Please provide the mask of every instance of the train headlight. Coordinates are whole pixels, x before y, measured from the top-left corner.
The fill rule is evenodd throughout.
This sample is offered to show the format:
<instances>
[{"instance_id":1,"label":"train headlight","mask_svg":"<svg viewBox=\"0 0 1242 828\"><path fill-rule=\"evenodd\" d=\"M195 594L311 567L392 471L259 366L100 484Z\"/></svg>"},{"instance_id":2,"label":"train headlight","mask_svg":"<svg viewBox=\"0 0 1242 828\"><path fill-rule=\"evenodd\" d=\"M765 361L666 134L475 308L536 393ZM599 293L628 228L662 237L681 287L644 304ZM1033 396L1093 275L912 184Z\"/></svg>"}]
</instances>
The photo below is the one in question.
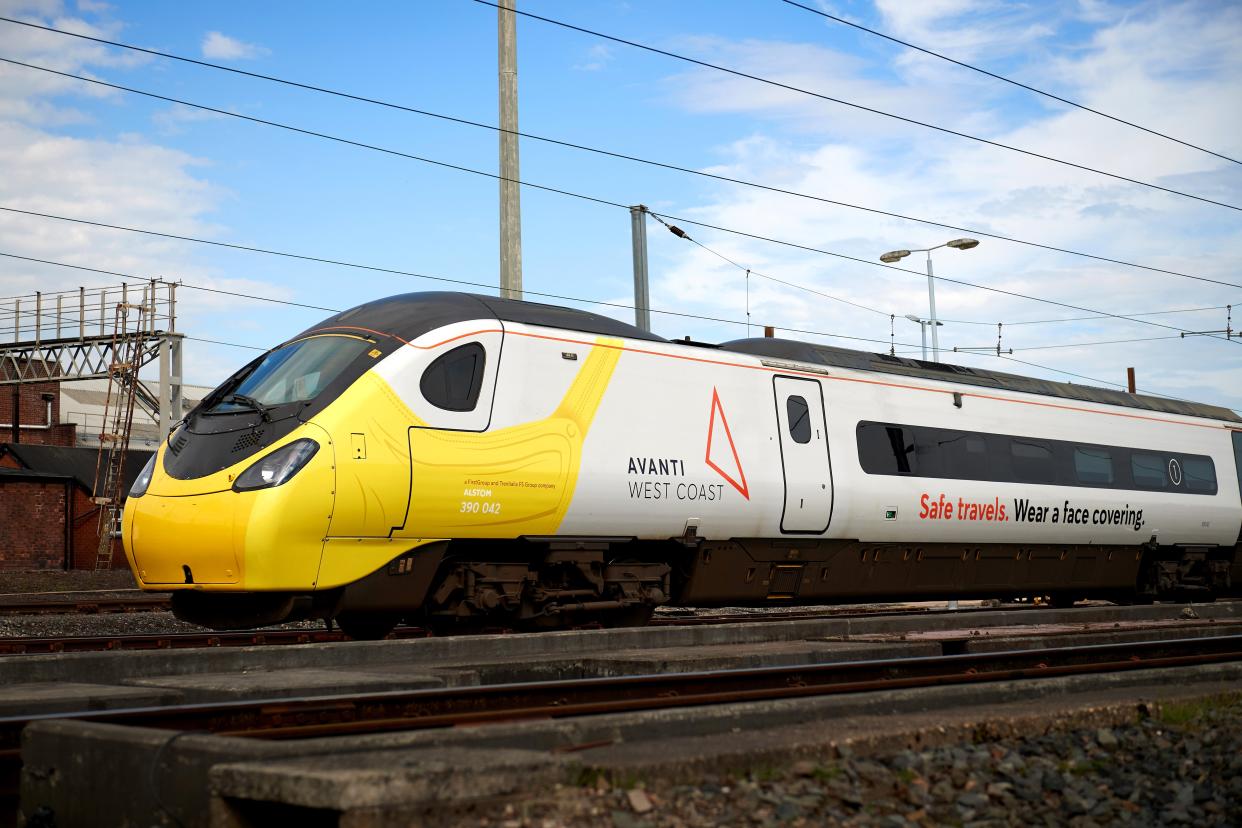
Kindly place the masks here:
<instances>
[{"instance_id":1,"label":"train headlight","mask_svg":"<svg viewBox=\"0 0 1242 828\"><path fill-rule=\"evenodd\" d=\"M283 484L305 466L318 450L319 446L313 439L299 439L267 455L249 467L237 478L232 487L234 491L247 491L273 487Z\"/></svg>"},{"instance_id":2,"label":"train headlight","mask_svg":"<svg viewBox=\"0 0 1242 828\"><path fill-rule=\"evenodd\" d=\"M144 466L132 485L128 495L131 498L135 498L140 497L145 494L150 484L152 477L158 452L152 454L152 455Z\"/></svg>"}]
</instances>

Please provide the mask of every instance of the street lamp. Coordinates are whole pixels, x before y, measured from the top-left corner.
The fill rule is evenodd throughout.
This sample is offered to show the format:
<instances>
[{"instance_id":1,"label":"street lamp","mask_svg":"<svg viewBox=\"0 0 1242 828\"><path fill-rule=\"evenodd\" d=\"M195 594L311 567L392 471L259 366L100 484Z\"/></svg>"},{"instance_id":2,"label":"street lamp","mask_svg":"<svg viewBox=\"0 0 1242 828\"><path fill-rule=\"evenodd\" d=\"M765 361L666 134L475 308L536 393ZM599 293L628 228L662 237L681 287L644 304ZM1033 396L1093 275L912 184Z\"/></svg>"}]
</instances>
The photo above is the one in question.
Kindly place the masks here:
<instances>
[{"instance_id":1,"label":"street lamp","mask_svg":"<svg viewBox=\"0 0 1242 828\"><path fill-rule=\"evenodd\" d=\"M922 343L922 357L923 361L927 361L927 326L931 325L935 327L943 326L943 323L938 321L932 322L921 318L912 314L906 314L905 318L920 325L921 329Z\"/></svg>"},{"instance_id":2,"label":"street lamp","mask_svg":"<svg viewBox=\"0 0 1242 828\"><path fill-rule=\"evenodd\" d=\"M928 322L932 327L933 361L939 362L938 334L937 329L942 324L937 322L936 315L934 292L934 282L931 251L943 247L948 247L961 250L968 250L979 245L979 240L968 238L958 238L930 248L908 250L904 249L890 251L880 256L880 261L887 264L891 264L899 261L913 252L927 252L927 267L929 298L930 318Z\"/></svg>"}]
</instances>

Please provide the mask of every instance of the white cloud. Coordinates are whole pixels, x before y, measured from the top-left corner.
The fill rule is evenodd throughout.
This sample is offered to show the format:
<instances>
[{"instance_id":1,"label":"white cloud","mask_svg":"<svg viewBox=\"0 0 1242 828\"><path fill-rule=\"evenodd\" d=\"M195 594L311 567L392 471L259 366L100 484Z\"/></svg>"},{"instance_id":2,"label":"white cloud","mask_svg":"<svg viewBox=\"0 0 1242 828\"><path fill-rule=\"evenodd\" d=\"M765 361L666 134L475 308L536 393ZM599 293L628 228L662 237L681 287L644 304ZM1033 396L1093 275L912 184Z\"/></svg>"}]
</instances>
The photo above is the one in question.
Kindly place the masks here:
<instances>
[{"instance_id":1,"label":"white cloud","mask_svg":"<svg viewBox=\"0 0 1242 828\"><path fill-rule=\"evenodd\" d=\"M586 51L585 59L580 63L573 66L574 70L592 72L603 70L612 61L614 54L612 48L605 44L595 44Z\"/></svg>"},{"instance_id":2,"label":"white cloud","mask_svg":"<svg viewBox=\"0 0 1242 828\"><path fill-rule=\"evenodd\" d=\"M672 99L686 111L747 115L758 125L748 139L717 149L727 160L709 170L841 201L1231 282L1242 282L1231 266L1242 253L1242 237L1228 211L998 149L851 112L834 104L697 69L669 79ZM923 4L880 2L888 31L959 57L1013 55L1012 42L1043 43L1022 80L1237 157L1242 148L1242 112L1221 102L1236 99L1242 70L1242 9L1183 4L1115 14L1101 4L1050 10L1037 21L1028 7L964 0ZM753 73L1068 160L1232 203L1242 203L1242 175L1223 161L1081 111L1051 105L963 70L900 59L876 65L814 43L699 40L696 53ZM942 348L995 345L998 322L1083 316L1082 312L953 284L950 278L1115 313L1240 303L1242 288L1222 287L986 238L973 252L936 251L938 316L989 324L948 323L941 331ZM1242 407L1242 348L1203 337L1089 347L1022 351L1026 347L1176 335L1155 325L1106 319L1062 325L1005 325L1001 338L1017 359L1123 384L1127 365L1138 367L1139 387ZM715 195L678 214L874 261L883 250L935 245L962 233L751 189L721 185ZM928 313L922 254L904 260L907 274L690 227L691 235L748 267L896 315L896 340L918 346L919 328L902 316ZM677 307L692 302L710 316L745 318L745 275L693 246L653 238L653 249L669 261L669 270L652 288L654 305ZM889 319L790 288L752 280L749 307L755 323L889 340ZM1225 310L1145 318L1150 322L1198 331L1225 328ZM1069 19L1092 23L1095 33L1049 55L1048 33ZM950 361L1019 373L1051 373L984 355L948 354ZM827 343L887 351L885 347L823 339Z\"/></svg>"},{"instance_id":3,"label":"white cloud","mask_svg":"<svg viewBox=\"0 0 1242 828\"><path fill-rule=\"evenodd\" d=\"M204 57L213 59L232 60L254 59L263 57L270 54L270 50L258 45L246 43L216 31L210 31L204 37L201 48Z\"/></svg>"},{"instance_id":4,"label":"white cloud","mask_svg":"<svg viewBox=\"0 0 1242 828\"><path fill-rule=\"evenodd\" d=\"M82 83L17 67L1 67L0 72L0 204L19 209L209 239L221 234L211 215L230 194L208 180L208 160L161 145L148 137L110 132L73 104L119 104L125 99ZM276 297L288 296L287 291L258 279L219 278L214 268L203 263L201 248L186 242L4 212L0 214L0 252L151 278L181 279L203 286ZM147 64L147 60L46 32L0 26L0 54L84 76L101 68L116 72ZM7 258L0 259L0 296L119 285L120 277ZM240 302L237 298L183 289L179 297L178 330L213 332L221 318L232 319ZM193 343L186 347L186 373L191 381L217 381L249 358L248 352ZM98 25L65 14L60 2L4 4L5 12L46 25L103 36L117 35L121 24ZM175 107L154 120L169 130L199 117ZM60 126L75 124L73 136L59 132Z\"/></svg>"}]
</instances>

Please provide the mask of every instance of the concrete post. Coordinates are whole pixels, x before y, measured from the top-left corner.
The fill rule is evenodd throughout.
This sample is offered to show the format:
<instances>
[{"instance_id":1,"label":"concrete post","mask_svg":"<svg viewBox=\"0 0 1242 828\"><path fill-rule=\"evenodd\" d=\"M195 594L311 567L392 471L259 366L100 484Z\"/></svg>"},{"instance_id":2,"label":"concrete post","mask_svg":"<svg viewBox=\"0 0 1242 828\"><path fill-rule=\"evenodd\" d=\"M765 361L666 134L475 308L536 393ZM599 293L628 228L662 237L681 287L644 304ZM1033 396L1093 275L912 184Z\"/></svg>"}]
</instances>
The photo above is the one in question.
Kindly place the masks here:
<instances>
[{"instance_id":1,"label":"concrete post","mask_svg":"<svg viewBox=\"0 0 1242 828\"><path fill-rule=\"evenodd\" d=\"M170 433L174 424L181 419L183 411L182 370L182 335L164 335L159 342L159 431L161 440L166 439Z\"/></svg>"},{"instance_id":2,"label":"concrete post","mask_svg":"<svg viewBox=\"0 0 1242 828\"><path fill-rule=\"evenodd\" d=\"M631 218L634 285L635 323L639 329L650 332L651 328L650 322L648 268L646 222L646 207L642 204L630 207Z\"/></svg>"},{"instance_id":3,"label":"concrete post","mask_svg":"<svg viewBox=\"0 0 1242 828\"><path fill-rule=\"evenodd\" d=\"M499 95L500 123L499 141L500 148L500 285L502 298L522 299L521 237L518 130L518 104L516 50L516 15L512 12L517 0L498 0Z\"/></svg>"},{"instance_id":4,"label":"concrete post","mask_svg":"<svg viewBox=\"0 0 1242 828\"><path fill-rule=\"evenodd\" d=\"M930 317L929 322L931 329L933 356L933 361L939 363L938 327L934 293L934 281L932 260L930 249L927 253L927 268L930 312Z\"/></svg>"}]
</instances>

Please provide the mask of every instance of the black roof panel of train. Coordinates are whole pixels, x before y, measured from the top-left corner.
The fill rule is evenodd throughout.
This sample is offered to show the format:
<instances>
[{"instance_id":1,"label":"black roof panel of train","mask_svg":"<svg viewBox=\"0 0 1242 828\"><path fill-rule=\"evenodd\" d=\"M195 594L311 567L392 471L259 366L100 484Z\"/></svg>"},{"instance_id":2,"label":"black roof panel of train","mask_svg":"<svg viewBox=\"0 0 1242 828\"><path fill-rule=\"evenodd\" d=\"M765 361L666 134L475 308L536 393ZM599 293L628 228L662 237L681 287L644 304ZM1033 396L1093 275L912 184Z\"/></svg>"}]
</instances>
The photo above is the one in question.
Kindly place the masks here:
<instances>
[{"instance_id":1,"label":"black roof panel of train","mask_svg":"<svg viewBox=\"0 0 1242 828\"><path fill-rule=\"evenodd\" d=\"M1240 415L1223 407L1143 395L1134 395L1111 389L1045 380L1018 375L775 338L751 338L722 343L719 349L775 359L927 379L1174 414L1242 423ZM338 314L310 328L299 336L339 325L392 334L409 341L442 326L472 319L486 318L629 339L663 342L670 341L610 317L572 308L472 294L445 291L411 293L375 300Z\"/></svg>"},{"instance_id":2,"label":"black roof panel of train","mask_svg":"<svg viewBox=\"0 0 1242 828\"><path fill-rule=\"evenodd\" d=\"M409 341L439 327L466 320L492 317L500 320L623 338L664 342L662 338L610 317L585 311L551 305L457 292L420 292L389 297L364 304L338 314L312 327L299 336L335 326L354 327L393 334Z\"/></svg>"},{"instance_id":3,"label":"black roof panel of train","mask_svg":"<svg viewBox=\"0 0 1242 828\"><path fill-rule=\"evenodd\" d=\"M937 363L776 338L750 338L723 343L720 349L775 359L950 382L1016 392L1026 393L1189 416L1236 422L1242 422L1238 414L1224 407L1143 395L1092 386L1058 382L1012 374L943 363Z\"/></svg>"}]
</instances>

